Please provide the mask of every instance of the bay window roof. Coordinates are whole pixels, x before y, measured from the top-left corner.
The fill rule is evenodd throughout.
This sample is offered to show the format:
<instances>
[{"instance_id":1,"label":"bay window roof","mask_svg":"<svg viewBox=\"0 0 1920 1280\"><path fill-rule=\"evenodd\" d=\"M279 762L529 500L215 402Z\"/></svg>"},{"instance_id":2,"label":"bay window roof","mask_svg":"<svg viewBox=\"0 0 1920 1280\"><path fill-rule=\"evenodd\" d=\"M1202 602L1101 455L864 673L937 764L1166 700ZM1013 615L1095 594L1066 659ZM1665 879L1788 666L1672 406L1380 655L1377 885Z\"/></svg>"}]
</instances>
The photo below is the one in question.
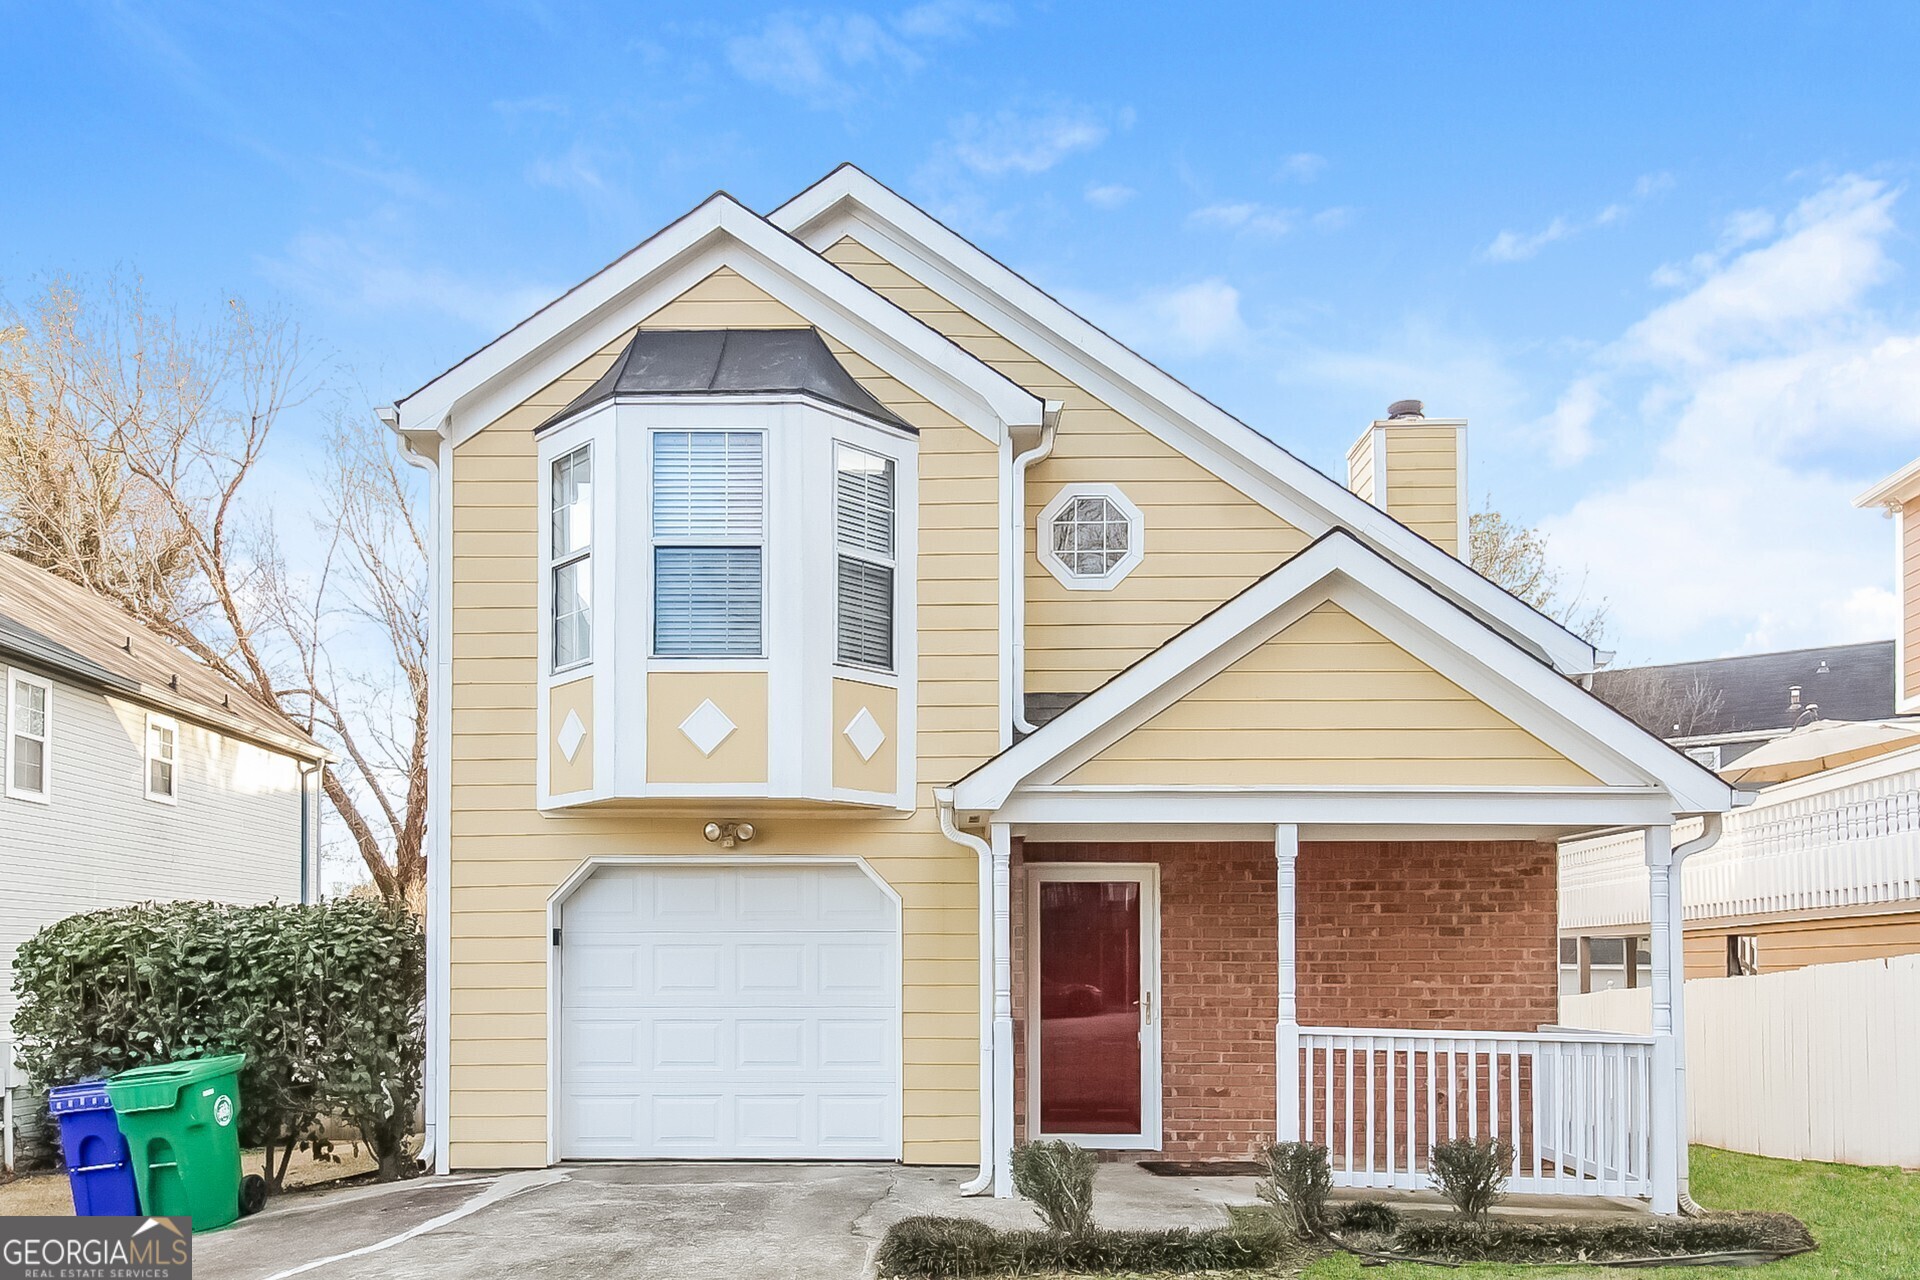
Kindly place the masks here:
<instances>
[{"instance_id":1,"label":"bay window roof","mask_svg":"<svg viewBox=\"0 0 1920 1280\"><path fill-rule=\"evenodd\" d=\"M591 387L536 429L536 433L608 400L678 395L807 396L907 431L916 430L875 399L835 358L815 328L747 330L640 330L613 364Z\"/></svg>"}]
</instances>

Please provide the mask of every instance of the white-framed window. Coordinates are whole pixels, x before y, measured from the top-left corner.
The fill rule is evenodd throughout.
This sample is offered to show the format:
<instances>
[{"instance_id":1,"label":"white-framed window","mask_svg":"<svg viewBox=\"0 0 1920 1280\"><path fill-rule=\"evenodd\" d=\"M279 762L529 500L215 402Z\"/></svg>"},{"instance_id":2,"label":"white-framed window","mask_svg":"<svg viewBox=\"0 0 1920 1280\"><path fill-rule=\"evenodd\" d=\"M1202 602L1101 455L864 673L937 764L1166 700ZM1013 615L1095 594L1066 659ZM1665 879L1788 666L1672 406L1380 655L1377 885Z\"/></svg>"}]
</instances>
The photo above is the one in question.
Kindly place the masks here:
<instances>
[{"instance_id":1,"label":"white-framed window","mask_svg":"<svg viewBox=\"0 0 1920 1280\"><path fill-rule=\"evenodd\" d=\"M592 659L592 561L593 495L591 445L584 445L554 460L551 469L551 561L552 669L558 671L583 664Z\"/></svg>"},{"instance_id":2,"label":"white-framed window","mask_svg":"<svg viewBox=\"0 0 1920 1280\"><path fill-rule=\"evenodd\" d=\"M147 799L171 804L177 802L178 723L170 717L149 714L146 719L145 766L145 793Z\"/></svg>"},{"instance_id":3,"label":"white-framed window","mask_svg":"<svg viewBox=\"0 0 1920 1280\"><path fill-rule=\"evenodd\" d=\"M1717 772L1721 769L1722 749L1719 745L1690 747L1684 752L1687 756L1707 769Z\"/></svg>"},{"instance_id":4,"label":"white-framed window","mask_svg":"<svg viewBox=\"0 0 1920 1280\"><path fill-rule=\"evenodd\" d=\"M896 555L895 461L845 444L835 446L836 651L838 662L892 672L894 666L894 639Z\"/></svg>"},{"instance_id":5,"label":"white-framed window","mask_svg":"<svg viewBox=\"0 0 1920 1280\"><path fill-rule=\"evenodd\" d=\"M744 430L659 430L652 434L653 648L656 657L760 657L764 655L766 482L764 433Z\"/></svg>"},{"instance_id":6,"label":"white-framed window","mask_svg":"<svg viewBox=\"0 0 1920 1280\"><path fill-rule=\"evenodd\" d=\"M5 794L11 798L45 803L50 800L51 746L53 723L53 687L50 681L10 668L7 673L6 712Z\"/></svg>"},{"instance_id":7,"label":"white-framed window","mask_svg":"<svg viewBox=\"0 0 1920 1280\"><path fill-rule=\"evenodd\" d=\"M1140 511L1115 485L1085 484L1064 488L1042 509L1037 526L1037 548L1042 563L1066 588L1078 590L1107 590L1120 583L1141 561L1144 554L1144 523Z\"/></svg>"}]
</instances>

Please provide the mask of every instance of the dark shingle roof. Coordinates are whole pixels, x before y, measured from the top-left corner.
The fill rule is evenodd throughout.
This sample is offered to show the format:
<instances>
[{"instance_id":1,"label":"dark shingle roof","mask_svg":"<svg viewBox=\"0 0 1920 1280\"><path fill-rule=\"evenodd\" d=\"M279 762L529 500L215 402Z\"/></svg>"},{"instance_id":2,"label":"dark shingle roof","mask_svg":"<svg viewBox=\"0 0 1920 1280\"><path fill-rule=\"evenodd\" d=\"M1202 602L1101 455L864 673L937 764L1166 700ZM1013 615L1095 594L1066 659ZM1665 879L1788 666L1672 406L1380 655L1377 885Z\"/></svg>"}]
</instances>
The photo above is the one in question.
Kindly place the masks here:
<instances>
[{"instance_id":1,"label":"dark shingle roof","mask_svg":"<svg viewBox=\"0 0 1920 1280\"><path fill-rule=\"evenodd\" d=\"M1703 736L1786 729L1813 719L1852 721L1888 718L1894 715L1894 643L1890 640L1598 672L1592 691L1662 737ZM1695 713L1677 732L1673 724L1648 722L1655 707L1690 706ZM1793 708L1791 689L1800 688L1800 708Z\"/></svg>"},{"instance_id":2,"label":"dark shingle roof","mask_svg":"<svg viewBox=\"0 0 1920 1280\"><path fill-rule=\"evenodd\" d=\"M324 759L328 753L279 712L213 672L113 604L79 586L16 557L0 553L0 658L92 687L119 693L141 702L281 747L305 758Z\"/></svg>"},{"instance_id":3,"label":"dark shingle roof","mask_svg":"<svg viewBox=\"0 0 1920 1280\"><path fill-rule=\"evenodd\" d=\"M603 376L567 406L535 430L542 430L583 410L612 399L656 395L805 395L909 431L914 429L885 407L838 362L814 328L763 330L641 330Z\"/></svg>"}]
</instances>

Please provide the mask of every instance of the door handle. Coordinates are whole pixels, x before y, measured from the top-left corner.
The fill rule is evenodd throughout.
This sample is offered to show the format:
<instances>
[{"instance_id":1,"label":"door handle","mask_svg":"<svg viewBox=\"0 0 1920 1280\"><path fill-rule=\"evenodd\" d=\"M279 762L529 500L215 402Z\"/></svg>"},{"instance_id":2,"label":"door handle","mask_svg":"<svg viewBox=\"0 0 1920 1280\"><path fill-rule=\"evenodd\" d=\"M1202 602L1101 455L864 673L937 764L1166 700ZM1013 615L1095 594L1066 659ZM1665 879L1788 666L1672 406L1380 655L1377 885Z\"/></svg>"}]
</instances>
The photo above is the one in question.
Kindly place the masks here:
<instances>
[{"instance_id":1,"label":"door handle","mask_svg":"<svg viewBox=\"0 0 1920 1280\"><path fill-rule=\"evenodd\" d=\"M1150 989L1143 993L1142 999L1143 1019L1143 1025L1151 1025L1153 1021L1153 993Z\"/></svg>"}]
</instances>

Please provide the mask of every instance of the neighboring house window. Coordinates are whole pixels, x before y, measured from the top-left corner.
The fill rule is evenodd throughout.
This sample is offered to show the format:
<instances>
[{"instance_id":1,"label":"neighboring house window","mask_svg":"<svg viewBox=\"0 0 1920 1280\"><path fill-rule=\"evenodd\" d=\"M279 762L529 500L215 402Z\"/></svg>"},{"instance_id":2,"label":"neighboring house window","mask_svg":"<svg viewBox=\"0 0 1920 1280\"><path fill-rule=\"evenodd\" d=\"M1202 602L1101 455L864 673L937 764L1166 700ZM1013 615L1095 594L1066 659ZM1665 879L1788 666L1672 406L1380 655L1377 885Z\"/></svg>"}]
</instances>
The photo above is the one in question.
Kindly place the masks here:
<instances>
[{"instance_id":1,"label":"neighboring house window","mask_svg":"<svg viewBox=\"0 0 1920 1280\"><path fill-rule=\"evenodd\" d=\"M1758 974L1757 935L1729 935L1727 939L1726 976L1752 976Z\"/></svg>"},{"instance_id":2,"label":"neighboring house window","mask_svg":"<svg viewBox=\"0 0 1920 1280\"><path fill-rule=\"evenodd\" d=\"M1687 756L1708 769L1717 772L1721 767L1721 747L1717 745L1690 748L1685 751Z\"/></svg>"},{"instance_id":3,"label":"neighboring house window","mask_svg":"<svg viewBox=\"0 0 1920 1280\"><path fill-rule=\"evenodd\" d=\"M148 799L170 803L176 802L178 731L177 722L170 718L151 715L147 716L145 764L146 772L146 795Z\"/></svg>"},{"instance_id":4,"label":"neighboring house window","mask_svg":"<svg viewBox=\"0 0 1920 1280\"><path fill-rule=\"evenodd\" d=\"M764 435L753 431L660 431L653 435L654 653L666 657L760 657L763 652L765 500Z\"/></svg>"},{"instance_id":5,"label":"neighboring house window","mask_svg":"<svg viewBox=\"0 0 1920 1280\"><path fill-rule=\"evenodd\" d=\"M845 445L836 449L835 530L837 573L837 654L839 662L889 670L893 668L895 552L895 462Z\"/></svg>"},{"instance_id":6,"label":"neighboring house window","mask_svg":"<svg viewBox=\"0 0 1920 1280\"><path fill-rule=\"evenodd\" d=\"M1143 558L1143 520L1139 511L1118 488L1108 485L1082 485L1062 490L1042 511L1037 529L1038 551L1042 562L1065 587L1082 590L1105 590L1117 585Z\"/></svg>"},{"instance_id":7,"label":"neighboring house window","mask_svg":"<svg viewBox=\"0 0 1920 1280\"><path fill-rule=\"evenodd\" d=\"M591 575L592 511L592 446L583 446L555 460L552 466L551 519L552 663L556 671L588 662L592 656L592 579Z\"/></svg>"},{"instance_id":8,"label":"neighboring house window","mask_svg":"<svg viewBox=\"0 0 1920 1280\"><path fill-rule=\"evenodd\" d=\"M6 794L12 798L47 802L50 791L52 712L52 686L49 682L16 670L9 670L7 688Z\"/></svg>"}]
</instances>

